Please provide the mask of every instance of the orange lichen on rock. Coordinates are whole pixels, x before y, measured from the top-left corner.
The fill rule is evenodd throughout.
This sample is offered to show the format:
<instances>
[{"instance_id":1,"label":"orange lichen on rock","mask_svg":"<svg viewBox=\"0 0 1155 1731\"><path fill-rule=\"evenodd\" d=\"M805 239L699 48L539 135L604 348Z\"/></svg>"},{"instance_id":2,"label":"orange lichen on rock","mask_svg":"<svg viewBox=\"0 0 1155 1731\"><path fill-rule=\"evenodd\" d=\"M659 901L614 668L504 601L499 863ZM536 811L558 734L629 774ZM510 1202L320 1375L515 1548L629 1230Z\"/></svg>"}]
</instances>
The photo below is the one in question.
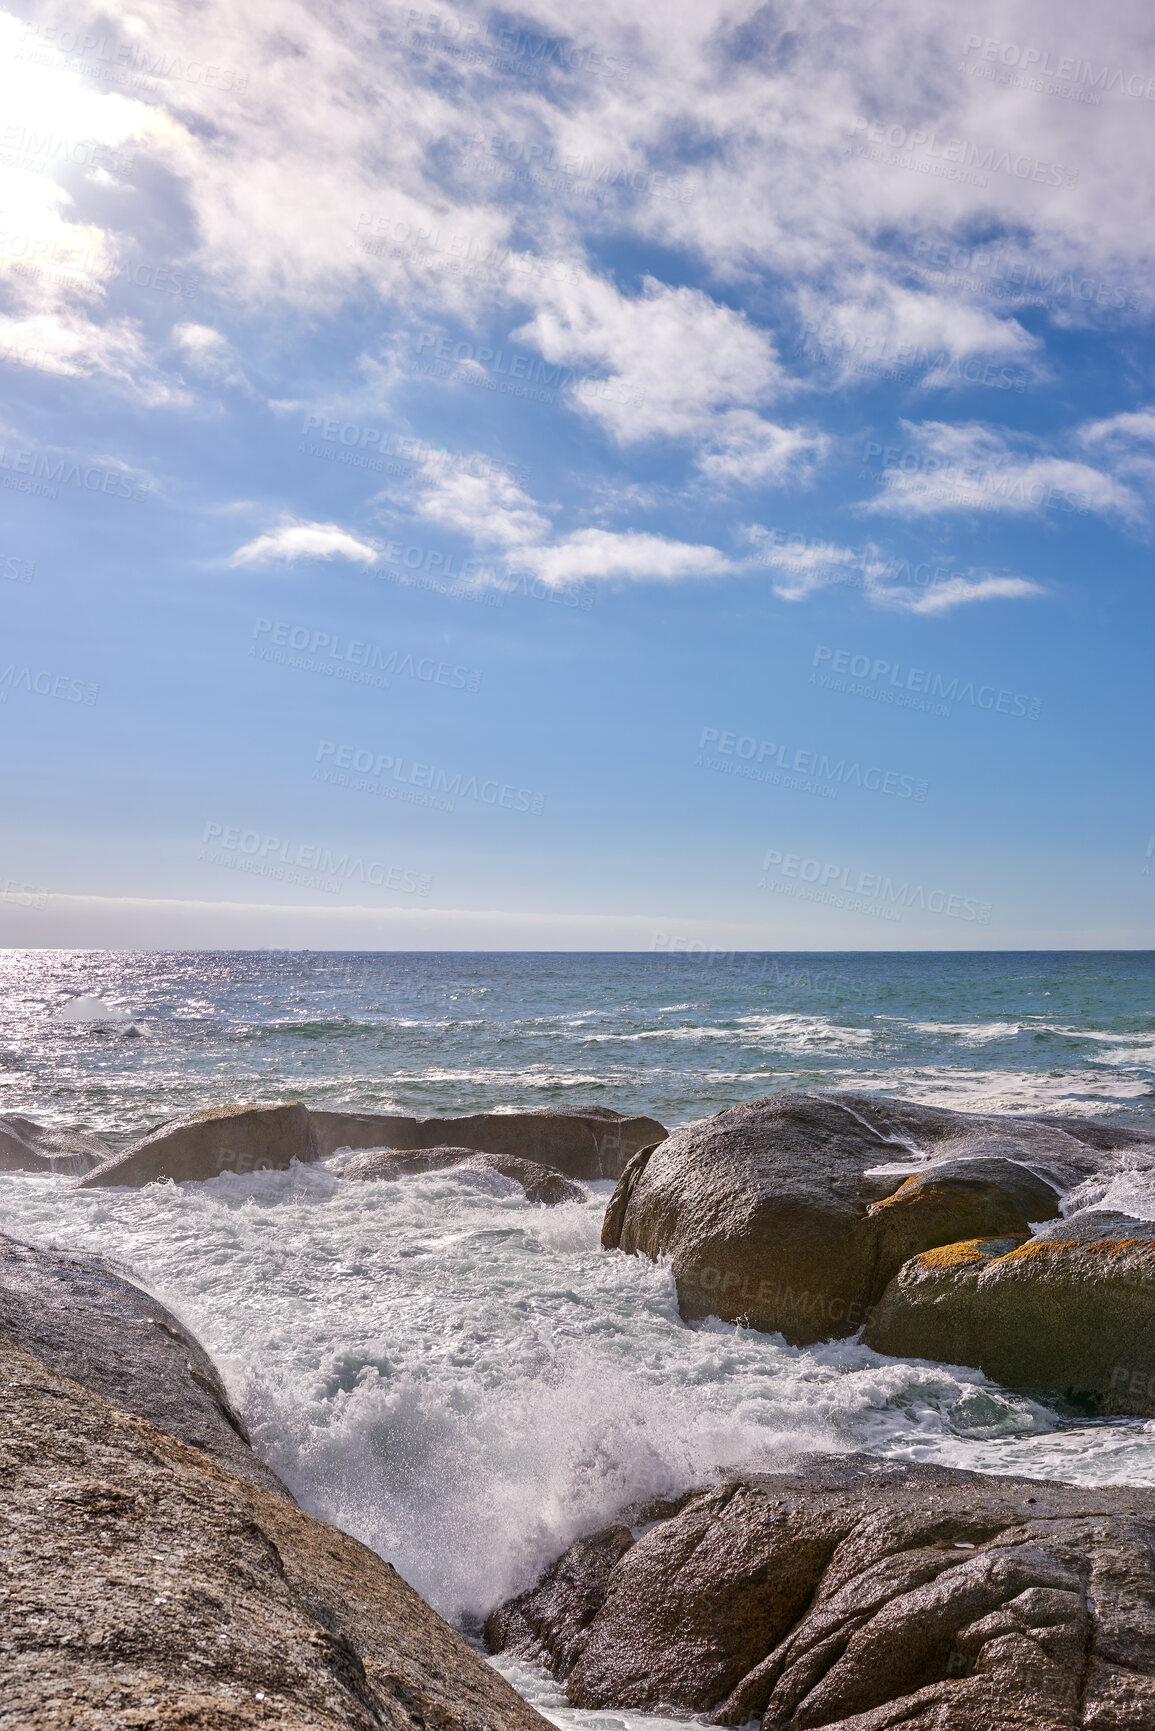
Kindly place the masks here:
<instances>
[{"instance_id":1,"label":"orange lichen on rock","mask_svg":"<svg viewBox=\"0 0 1155 1731\"><path fill-rule=\"evenodd\" d=\"M921 1253L916 1259L920 1267L928 1269L946 1269L971 1264L988 1263L996 1258L984 1247L993 1241L987 1239L972 1239L943 1246Z\"/></svg>"}]
</instances>

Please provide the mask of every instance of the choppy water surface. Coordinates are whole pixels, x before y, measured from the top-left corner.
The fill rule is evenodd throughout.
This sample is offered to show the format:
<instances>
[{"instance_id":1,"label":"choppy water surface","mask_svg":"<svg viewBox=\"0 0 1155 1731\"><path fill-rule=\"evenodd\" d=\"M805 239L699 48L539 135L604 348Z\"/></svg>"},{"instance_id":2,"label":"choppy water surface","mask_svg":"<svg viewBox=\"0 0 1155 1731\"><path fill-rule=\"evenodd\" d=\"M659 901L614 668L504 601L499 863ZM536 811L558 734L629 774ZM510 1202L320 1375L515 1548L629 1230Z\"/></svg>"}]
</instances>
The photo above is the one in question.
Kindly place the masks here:
<instances>
[{"instance_id":1,"label":"choppy water surface","mask_svg":"<svg viewBox=\"0 0 1155 1731\"><path fill-rule=\"evenodd\" d=\"M391 1184L344 1184L325 1166L134 1191L74 1192L63 1178L0 1175L0 1226L21 1238L109 1254L175 1310L212 1351L263 1452L307 1506L372 1544L442 1611L467 1626L625 1501L703 1483L719 1468L784 1465L802 1448L853 1449L1093 1483L1155 1483L1155 1426L1142 1421L1074 1424L967 1371L880 1358L852 1342L801 1349L739 1327L681 1323L668 1269L598 1248L608 1184L586 1186L585 1202L535 1209L514 1184L490 1172L435 1173ZM301 1097L311 1104L431 1112L587 1102L652 1113L671 1126L784 1087L858 1087L969 1109L1090 1113L1153 1127L1154 967L1148 955L703 958L651 956L103 955L9 955L0 1000L0 1107L123 1137L174 1113L231 1100ZM106 996L134 1019L100 1025L54 1019L79 992ZM574 1727L589 1717L561 1712L548 1687L526 1675L519 1685Z\"/></svg>"}]
</instances>

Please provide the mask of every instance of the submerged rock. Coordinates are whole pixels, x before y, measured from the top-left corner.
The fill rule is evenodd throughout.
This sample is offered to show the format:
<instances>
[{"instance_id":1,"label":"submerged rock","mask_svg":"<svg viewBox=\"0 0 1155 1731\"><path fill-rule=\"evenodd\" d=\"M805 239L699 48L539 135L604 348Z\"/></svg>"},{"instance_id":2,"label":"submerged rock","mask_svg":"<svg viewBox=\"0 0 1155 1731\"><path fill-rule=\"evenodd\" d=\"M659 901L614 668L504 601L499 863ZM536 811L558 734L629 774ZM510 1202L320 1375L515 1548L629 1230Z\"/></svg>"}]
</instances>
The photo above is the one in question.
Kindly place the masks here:
<instances>
[{"instance_id":1,"label":"submerged rock","mask_svg":"<svg viewBox=\"0 0 1155 1731\"><path fill-rule=\"evenodd\" d=\"M313 1111L311 1115L318 1157L325 1157L341 1148L412 1150L455 1146L481 1153L514 1156L586 1181L617 1177L639 1148L661 1141L667 1134L663 1126L647 1117L627 1117L605 1108L477 1114L463 1117L418 1119L384 1114Z\"/></svg>"},{"instance_id":2,"label":"submerged rock","mask_svg":"<svg viewBox=\"0 0 1155 1731\"><path fill-rule=\"evenodd\" d=\"M208 1179L226 1171L242 1174L262 1169L286 1169L294 1159L306 1161L316 1154L308 1111L300 1102L275 1106L225 1107L204 1111L160 1125L137 1142L81 1179L78 1188L113 1186L142 1186L160 1179L183 1181Z\"/></svg>"},{"instance_id":3,"label":"submerged rock","mask_svg":"<svg viewBox=\"0 0 1155 1731\"><path fill-rule=\"evenodd\" d=\"M1088 1414L1110 1412L1155 1415L1155 1227L1101 1216L1075 1222L1057 1222L1043 1235L1021 1243L981 1240L954 1244L913 1257L890 1282L864 1333L865 1344L884 1354L975 1366L1003 1385L1057 1393Z\"/></svg>"},{"instance_id":4,"label":"submerged rock","mask_svg":"<svg viewBox=\"0 0 1155 1731\"><path fill-rule=\"evenodd\" d=\"M624 1171L604 1219L603 1246L672 1259L681 1313L688 1321L710 1315L781 1333L795 1345L851 1334L864 1324L891 1277L912 1254L968 1237L1020 1234L1057 1211L1058 1193L1100 1171L1111 1147L1131 1148L1136 1133L1095 1126L967 1114L864 1095L783 1094L738 1107L677 1131L655 1148L641 1151Z\"/></svg>"},{"instance_id":5,"label":"submerged rock","mask_svg":"<svg viewBox=\"0 0 1155 1731\"><path fill-rule=\"evenodd\" d=\"M271 1726L293 1731L548 1731L546 1723L383 1561L357 1541L300 1511L285 1494L238 1475L206 1453L49 1368L0 1327L0 1405L6 1420L0 1440L0 1620L0 1723L25 1731L144 1727L205 1731ZM85 1311L80 1293L73 1318L82 1327Z\"/></svg>"},{"instance_id":6,"label":"submerged rock","mask_svg":"<svg viewBox=\"0 0 1155 1731\"><path fill-rule=\"evenodd\" d=\"M112 1157L112 1149L99 1138L89 1133L39 1125L29 1118L16 1114L0 1116L0 1171L50 1171L70 1176L79 1176Z\"/></svg>"},{"instance_id":7,"label":"submerged rock","mask_svg":"<svg viewBox=\"0 0 1155 1731\"><path fill-rule=\"evenodd\" d=\"M341 1175L343 1179L388 1181L435 1171L463 1168L492 1170L519 1183L531 1202L551 1206L568 1201L583 1201L585 1194L579 1186L554 1171L533 1162L502 1154L478 1154L469 1148L448 1146L416 1150L375 1149L356 1154L343 1165Z\"/></svg>"},{"instance_id":8,"label":"submerged rock","mask_svg":"<svg viewBox=\"0 0 1155 1731\"><path fill-rule=\"evenodd\" d=\"M733 1727L761 1717L763 1731L884 1731L1054 1731L1085 1726L1124 1731L1155 1724L1155 1491L1087 1489L843 1456L806 1458L794 1474L748 1476L693 1494L637 1537L624 1520L574 1545L531 1590L501 1607L486 1622L486 1644L551 1668L574 1707L704 1714Z\"/></svg>"}]
</instances>

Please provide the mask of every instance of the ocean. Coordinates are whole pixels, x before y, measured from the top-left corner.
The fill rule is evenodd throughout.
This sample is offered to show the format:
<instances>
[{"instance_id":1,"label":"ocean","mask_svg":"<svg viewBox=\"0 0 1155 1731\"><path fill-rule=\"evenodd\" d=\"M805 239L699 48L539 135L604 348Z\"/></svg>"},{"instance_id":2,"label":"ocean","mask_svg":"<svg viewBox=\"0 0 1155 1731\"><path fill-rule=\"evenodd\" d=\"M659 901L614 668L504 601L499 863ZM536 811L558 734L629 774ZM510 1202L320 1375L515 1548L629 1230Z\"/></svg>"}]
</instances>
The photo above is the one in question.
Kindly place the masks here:
<instances>
[{"instance_id":1,"label":"ocean","mask_svg":"<svg viewBox=\"0 0 1155 1731\"><path fill-rule=\"evenodd\" d=\"M0 1173L0 1229L30 1242L104 1254L176 1312L212 1353L256 1443L304 1506L371 1544L449 1619L471 1634L494 1604L528 1585L570 1540L601 1525L626 1501L683 1490L728 1469L785 1467L803 1449L852 1450L1086 1483L1155 1483L1155 1422L1082 1420L991 1384L976 1370L883 1358L850 1340L805 1348L719 1321L683 1325L668 1268L600 1249L599 1232L612 1183L584 1184L585 1200L547 1210L529 1205L519 1187L490 1171L437 1172L395 1183L347 1184L325 1165L129 1191L77 1191L61 1176ZM160 1120L211 1105L298 1098L311 1105L438 1115L520 1107L602 1105L657 1117L670 1128L781 1089L859 1089L967 1110L1077 1113L1155 1129L1155 962L1149 953L900 954L448 954L7 952L0 967L0 1111L93 1130L120 1145ZM646 1730L642 1716L574 1713L541 1675L513 1665L507 1674L560 1725ZM103 997L126 1015L106 1024L60 1021L59 1012L80 993ZM1155 1196L1129 1195L1128 1207L1155 1220Z\"/></svg>"}]
</instances>

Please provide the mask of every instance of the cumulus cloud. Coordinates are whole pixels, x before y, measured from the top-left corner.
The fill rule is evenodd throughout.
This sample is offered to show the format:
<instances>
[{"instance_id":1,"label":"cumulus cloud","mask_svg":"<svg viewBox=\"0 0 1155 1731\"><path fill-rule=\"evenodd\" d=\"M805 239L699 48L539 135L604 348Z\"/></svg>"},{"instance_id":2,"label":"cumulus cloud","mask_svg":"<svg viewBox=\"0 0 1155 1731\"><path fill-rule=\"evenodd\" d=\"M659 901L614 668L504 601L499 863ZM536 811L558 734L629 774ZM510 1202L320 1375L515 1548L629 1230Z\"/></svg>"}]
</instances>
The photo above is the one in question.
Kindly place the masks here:
<instances>
[{"instance_id":1,"label":"cumulus cloud","mask_svg":"<svg viewBox=\"0 0 1155 1731\"><path fill-rule=\"evenodd\" d=\"M173 329L173 339L190 370L213 383L228 385L242 385L246 383L239 357L229 340L216 328L193 322L184 322Z\"/></svg>"},{"instance_id":2,"label":"cumulus cloud","mask_svg":"<svg viewBox=\"0 0 1155 1731\"><path fill-rule=\"evenodd\" d=\"M533 541L548 529L548 521L524 489L502 468L477 454L466 466L453 466L431 452L423 461L425 480L416 508L422 519L491 547L508 549Z\"/></svg>"},{"instance_id":3,"label":"cumulus cloud","mask_svg":"<svg viewBox=\"0 0 1155 1731\"><path fill-rule=\"evenodd\" d=\"M374 563L378 555L372 545L333 523L301 522L286 524L267 532L244 544L234 553L230 562L234 566L257 565L280 561L295 561L301 559L330 559L339 558L366 565Z\"/></svg>"},{"instance_id":4,"label":"cumulus cloud","mask_svg":"<svg viewBox=\"0 0 1155 1731\"><path fill-rule=\"evenodd\" d=\"M573 405L601 424L619 445L631 445L658 436L679 438L709 436L717 411L756 405L770 394L782 375L772 340L741 313L718 303L698 289L669 286L647 276L638 295L625 295L612 283L585 271L575 282L534 282L534 314L514 335L537 348L552 363L590 369L587 385L570 390Z\"/></svg>"}]
</instances>

